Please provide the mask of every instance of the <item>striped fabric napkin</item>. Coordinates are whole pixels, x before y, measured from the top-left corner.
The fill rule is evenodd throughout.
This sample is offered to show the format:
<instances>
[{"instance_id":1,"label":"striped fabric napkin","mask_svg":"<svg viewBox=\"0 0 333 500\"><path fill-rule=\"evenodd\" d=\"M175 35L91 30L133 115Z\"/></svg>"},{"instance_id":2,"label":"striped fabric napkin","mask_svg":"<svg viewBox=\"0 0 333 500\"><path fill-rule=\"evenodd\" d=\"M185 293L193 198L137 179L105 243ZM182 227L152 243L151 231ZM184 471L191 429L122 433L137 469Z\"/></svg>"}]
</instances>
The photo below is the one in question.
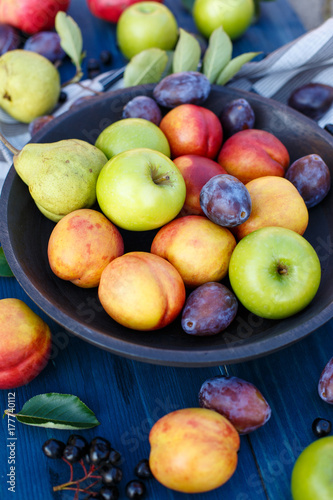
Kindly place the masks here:
<instances>
[{"instance_id":1,"label":"striped fabric napkin","mask_svg":"<svg viewBox=\"0 0 333 500\"><path fill-rule=\"evenodd\" d=\"M276 50L259 62L250 62L244 65L236 77L228 83L228 87L254 92L264 97L274 99L286 104L289 96L294 89L304 84L311 82L322 83L333 86L333 18L330 18L319 27L306 33L300 37ZM15 121L0 109L0 130L16 148L20 149L31 139L27 125ZM66 103L53 114L57 116L68 110L72 102L79 97L90 94L89 90L85 90L78 84L66 87L66 92L68 96ZM0 191L12 161L12 155L0 141ZM82 82L83 85L97 91L103 91L102 81L114 72L108 72L93 79ZM333 123L333 106L317 123L322 127L329 123ZM111 89L121 88L122 84L120 79Z\"/></svg>"}]
</instances>

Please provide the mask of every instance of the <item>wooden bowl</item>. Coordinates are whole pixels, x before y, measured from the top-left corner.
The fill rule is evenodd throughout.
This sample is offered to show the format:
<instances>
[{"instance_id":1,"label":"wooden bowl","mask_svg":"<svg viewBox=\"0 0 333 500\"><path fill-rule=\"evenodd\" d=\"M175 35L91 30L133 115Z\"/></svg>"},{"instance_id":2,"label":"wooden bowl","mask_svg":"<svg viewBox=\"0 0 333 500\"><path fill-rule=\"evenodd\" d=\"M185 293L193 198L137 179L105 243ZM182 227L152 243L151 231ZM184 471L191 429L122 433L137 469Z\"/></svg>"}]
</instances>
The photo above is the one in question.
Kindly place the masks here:
<instances>
[{"instance_id":1,"label":"wooden bowl","mask_svg":"<svg viewBox=\"0 0 333 500\"><path fill-rule=\"evenodd\" d=\"M241 306L237 317L225 332L210 337L193 337L182 331L179 318L167 327L153 332L140 332L128 329L115 322L105 313L98 300L97 289L82 289L53 275L48 264L47 253L48 238L55 224L42 215L36 207L25 184L20 179L12 166L5 181L0 202L1 218L1 242L10 266L18 281L34 302L50 317L64 328L86 341L116 354L149 363L179 366L204 366L233 363L258 357L288 346L308 335L333 317L333 195L332 190L321 203L309 210L310 218L309 225L304 235L317 251L322 265L322 279L318 292L309 306L299 313L285 320L265 320L254 315ZM233 99L241 97L247 99L253 108L256 116L256 127L273 133L285 144L293 161L302 156L313 153L319 154L327 164L333 176L333 136L318 127L316 123L288 107L274 101L262 98L254 94L214 85L210 95L204 105L218 115L224 106ZM51 142L71 138L78 138L93 143L101 131L109 124L121 118L122 107L136 95L152 95L153 84L108 93L95 98L53 120L36 135L33 142ZM125 243L125 251L140 250L149 251L154 231L141 233L122 231Z\"/></svg>"}]
</instances>

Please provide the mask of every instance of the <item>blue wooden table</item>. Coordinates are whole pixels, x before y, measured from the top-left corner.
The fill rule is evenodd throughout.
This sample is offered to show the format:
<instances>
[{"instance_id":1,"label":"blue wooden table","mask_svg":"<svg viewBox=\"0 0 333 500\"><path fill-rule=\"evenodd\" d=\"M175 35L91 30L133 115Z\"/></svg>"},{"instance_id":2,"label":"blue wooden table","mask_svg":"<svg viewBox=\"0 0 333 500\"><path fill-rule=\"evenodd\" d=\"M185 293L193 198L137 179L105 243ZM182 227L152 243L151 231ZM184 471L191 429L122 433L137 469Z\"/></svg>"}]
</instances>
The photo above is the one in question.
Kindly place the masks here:
<instances>
[{"instance_id":1,"label":"blue wooden table","mask_svg":"<svg viewBox=\"0 0 333 500\"><path fill-rule=\"evenodd\" d=\"M8 407L9 398L18 411L31 396L49 392L58 392L76 395L94 411L101 425L97 428L81 432L88 440L97 435L106 437L123 455L123 479L120 486L121 498L125 499L124 484L134 477L133 468L140 459L149 455L148 433L153 423L163 415L175 409L198 406L198 389L207 378L221 373L220 368L181 368L157 366L121 358L93 346L64 331L33 304L14 278L1 278L0 283L0 298L15 297L22 299L49 323L53 336L53 348L51 360L41 374L26 386L10 391L0 390L1 414ZM333 320L308 337L288 348L260 359L228 366L229 373L245 379L255 384L265 396L272 408L272 417L265 426L247 436L242 436L237 471L223 487L205 494L189 495L169 491L153 479L147 483L147 498L157 500L184 500L192 498L200 500L290 500L290 477L295 460L305 446L315 439L311 426L315 417L333 418L332 407L318 398L317 385L322 369L333 353ZM47 460L40 447L47 438L54 437L65 441L71 432L26 426L17 422L15 428L15 441L9 434L8 419L4 418L0 427L0 498L20 500L70 500L74 492L54 493L52 487L68 479L68 467L63 462ZM234 55L251 50L270 52L301 35L305 30L286 0L263 3L260 18L234 46ZM82 29L87 59L99 57L101 49L108 49L113 53L113 68L121 67L125 61L116 49L114 27L91 16L83 0L72 0L69 12ZM174 12L180 26L195 32L192 18L181 5L179 0L170 0L165 2ZM14 442L15 464L15 493L9 492L9 442Z\"/></svg>"}]
</instances>

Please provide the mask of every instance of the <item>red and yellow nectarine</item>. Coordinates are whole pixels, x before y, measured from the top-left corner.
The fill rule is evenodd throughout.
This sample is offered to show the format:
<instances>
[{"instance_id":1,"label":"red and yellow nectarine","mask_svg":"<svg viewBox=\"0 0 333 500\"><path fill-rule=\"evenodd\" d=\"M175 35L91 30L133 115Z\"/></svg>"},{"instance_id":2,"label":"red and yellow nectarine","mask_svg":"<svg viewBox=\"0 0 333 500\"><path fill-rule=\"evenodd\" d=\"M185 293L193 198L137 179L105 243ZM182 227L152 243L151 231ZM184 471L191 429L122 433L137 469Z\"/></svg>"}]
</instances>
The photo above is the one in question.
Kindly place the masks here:
<instances>
[{"instance_id":1,"label":"red and yellow nectarine","mask_svg":"<svg viewBox=\"0 0 333 500\"><path fill-rule=\"evenodd\" d=\"M51 347L51 332L49 327L26 303L19 299L15 298L0 299L0 389L12 389L26 384L33 380L42 370L46 365L49 359Z\"/></svg>"},{"instance_id":2,"label":"red and yellow nectarine","mask_svg":"<svg viewBox=\"0 0 333 500\"><path fill-rule=\"evenodd\" d=\"M237 454L240 444L239 434L231 423L225 417L214 411L201 408L185 408L170 413L159 419L153 426L149 435L149 441L151 446L149 462L152 473L157 480L168 488L185 493L195 493L206 492L219 487L229 480L236 470L238 458Z\"/></svg>"}]
</instances>

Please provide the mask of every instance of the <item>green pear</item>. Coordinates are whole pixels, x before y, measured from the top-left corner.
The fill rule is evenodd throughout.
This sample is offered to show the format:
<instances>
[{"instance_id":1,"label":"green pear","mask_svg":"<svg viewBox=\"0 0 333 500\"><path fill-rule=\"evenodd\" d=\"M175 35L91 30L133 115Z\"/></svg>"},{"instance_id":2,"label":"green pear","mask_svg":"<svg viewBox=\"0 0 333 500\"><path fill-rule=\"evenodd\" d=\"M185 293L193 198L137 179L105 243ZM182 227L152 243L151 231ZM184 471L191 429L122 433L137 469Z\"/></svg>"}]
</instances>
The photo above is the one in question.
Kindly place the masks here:
<instances>
[{"instance_id":1,"label":"green pear","mask_svg":"<svg viewBox=\"0 0 333 500\"><path fill-rule=\"evenodd\" d=\"M55 222L59 221L63 216L77 209L90 207L96 202L96 184L98 176L107 159L103 152L87 142L76 139L69 139L56 142L42 144L32 143L26 144L21 151L16 151L13 161L16 172L29 187L29 191L40 211L48 218Z\"/></svg>"},{"instance_id":2,"label":"green pear","mask_svg":"<svg viewBox=\"0 0 333 500\"><path fill-rule=\"evenodd\" d=\"M31 51L18 49L7 52L0 57L0 107L10 115L17 120L24 123L29 123L39 116L49 114L54 108L58 101L61 88L60 77L58 70L48 59L41 55Z\"/></svg>"}]
</instances>

